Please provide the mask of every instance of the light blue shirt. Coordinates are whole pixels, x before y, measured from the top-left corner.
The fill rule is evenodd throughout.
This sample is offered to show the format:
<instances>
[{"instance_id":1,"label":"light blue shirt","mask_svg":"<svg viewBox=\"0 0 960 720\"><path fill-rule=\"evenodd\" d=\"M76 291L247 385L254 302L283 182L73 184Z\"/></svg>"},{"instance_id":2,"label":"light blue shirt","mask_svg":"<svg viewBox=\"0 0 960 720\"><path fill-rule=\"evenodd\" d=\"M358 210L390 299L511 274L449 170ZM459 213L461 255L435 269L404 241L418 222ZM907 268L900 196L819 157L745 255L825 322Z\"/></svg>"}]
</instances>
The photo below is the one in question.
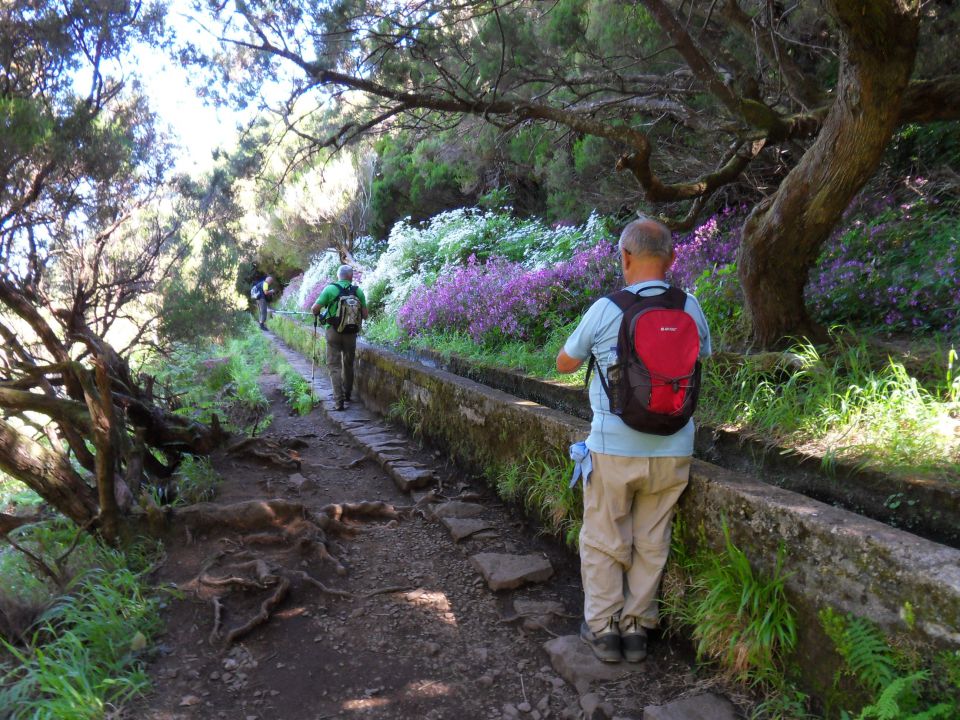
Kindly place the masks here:
<instances>
[{"instance_id":1,"label":"light blue shirt","mask_svg":"<svg viewBox=\"0 0 960 720\"><path fill-rule=\"evenodd\" d=\"M598 360L590 383L589 394L593 415L590 434L586 440L586 445L589 450L605 454L632 457L679 457L692 455L695 429L693 419L674 435L662 436L639 432L625 425L621 419L610 412L608 399L597 374L602 371L605 377L610 361L611 349L616 347L623 312L608 298L601 298L589 308L576 329L564 344L564 351L572 358L586 362L592 353ZM692 316L698 328L700 339L700 358L708 357L712 351L708 325L698 302L694 296L688 293L684 311ZM646 296L659 295L669 287L665 281L653 280L626 286L626 290Z\"/></svg>"}]
</instances>

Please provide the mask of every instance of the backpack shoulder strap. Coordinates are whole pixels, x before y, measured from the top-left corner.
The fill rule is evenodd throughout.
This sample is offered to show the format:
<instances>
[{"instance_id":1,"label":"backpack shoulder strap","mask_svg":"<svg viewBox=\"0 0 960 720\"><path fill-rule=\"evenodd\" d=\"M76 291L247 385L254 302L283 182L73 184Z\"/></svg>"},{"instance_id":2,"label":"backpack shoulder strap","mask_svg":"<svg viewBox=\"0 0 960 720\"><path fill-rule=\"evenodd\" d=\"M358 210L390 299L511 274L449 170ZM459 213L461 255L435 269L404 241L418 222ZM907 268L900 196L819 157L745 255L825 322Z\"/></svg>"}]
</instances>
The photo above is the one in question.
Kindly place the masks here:
<instances>
[{"instance_id":1,"label":"backpack shoulder strap","mask_svg":"<svg viewBox=\"0 0 960 720\"><path fill-rule=\"evenodd\" d=\"M681 289L670 286L662 295L658 296L661 300L661 306L670 309L684 310L687 299L687 293Z\"/></svg>"},{"instance_id":2,"label":"backpack shoulder strap","mask_svg":"<svg viewBox=\"0 0 960 720\"><path fill-rule=\"evenodd\" d=\"M616 304L620 310L626 313L627 309L638 303L644 306L649 306L683 310L687 299L687 293L680 289L672 286L666 286L665 292L655 295L643 296L625 289L605 296ZM645 309L642 307L637 310Z\"/></svg>"},{"instance_id":3,"label":"backpack shoulder strap","mask_svg":"<svg viewBox=\"0 0 960 720\"><path fill-rule=\"evenodd\" d=\"M627 311L625 310L641 298L637 294L627 290L621 290L610 294L605 297L616 305L622 311Z\"/></svg>"}]
</instances>

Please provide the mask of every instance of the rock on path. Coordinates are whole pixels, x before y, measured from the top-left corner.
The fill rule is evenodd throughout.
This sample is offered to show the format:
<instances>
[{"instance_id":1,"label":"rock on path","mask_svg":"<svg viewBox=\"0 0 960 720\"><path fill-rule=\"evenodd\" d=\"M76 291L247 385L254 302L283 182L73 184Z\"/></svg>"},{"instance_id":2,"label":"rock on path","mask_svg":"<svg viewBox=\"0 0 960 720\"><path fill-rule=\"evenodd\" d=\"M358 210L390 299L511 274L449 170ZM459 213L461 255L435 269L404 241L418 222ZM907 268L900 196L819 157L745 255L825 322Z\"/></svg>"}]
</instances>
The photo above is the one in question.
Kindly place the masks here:
<instances>
[{"instance_id":1,"label":"rock on path","mask_svg":"<svg viewBox=\"0 0 960 720\"><path fill-rule=\"evenodd\" d=\"M644 720L735 720L736 717L733 706L727 699L713 694L708 693L671 702L665 705L645 707L643 716Z\"/></svg>"},{"instance_id":2,"label":"rock on path","mask_svg":"<svg viewBox=\"0 0 960 720\"><path fill-rule=\"evenodd\" d=\"M516 588L526 583L533 583L547 581L553 574L553 567L548 559L538 554L516 555L497 553L480 553L470 558L470 562L477 571L481 573L489 588L494 591L505 590Z\"/></svg>"}]
</instances>

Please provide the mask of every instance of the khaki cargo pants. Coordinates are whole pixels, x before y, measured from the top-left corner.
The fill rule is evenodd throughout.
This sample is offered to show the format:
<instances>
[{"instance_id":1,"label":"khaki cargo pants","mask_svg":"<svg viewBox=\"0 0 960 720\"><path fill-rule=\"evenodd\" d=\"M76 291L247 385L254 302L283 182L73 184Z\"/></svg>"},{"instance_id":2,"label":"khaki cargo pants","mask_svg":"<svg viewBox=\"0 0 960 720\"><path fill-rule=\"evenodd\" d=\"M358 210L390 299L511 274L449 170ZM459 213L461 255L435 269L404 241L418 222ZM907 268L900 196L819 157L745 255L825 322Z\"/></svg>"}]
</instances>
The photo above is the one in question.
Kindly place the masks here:
<instances>
[{"instance_id":1,"label":"khaki cargo pants","mask_svg":"<svg viewBox=\"0 0 960 720\"><path fill-rule=\"evenodd\" d=\"M584 591L584 617L592 632L600 632L611 617L636 618L643 627L654 628L658 623L657 593L670 545L671 526L676 502L688 483L691 457L624 457L591 452L593 472L584 488L584 518L580 538L581 573Z\"/></svg>"},{"instance_id":2,"label":"khaki cargo pants","mask_svg":"<svg viewBox=\"0 0 960 720\"><path fill-rule=\"evenodd\" d=\"M334 402L339 402L351 395L354 381L354 362L357 338L357 333L340 333L332 328L327 328L325 333L326 345L326 362L332 385Z\"/></svg>"}]
</instances>

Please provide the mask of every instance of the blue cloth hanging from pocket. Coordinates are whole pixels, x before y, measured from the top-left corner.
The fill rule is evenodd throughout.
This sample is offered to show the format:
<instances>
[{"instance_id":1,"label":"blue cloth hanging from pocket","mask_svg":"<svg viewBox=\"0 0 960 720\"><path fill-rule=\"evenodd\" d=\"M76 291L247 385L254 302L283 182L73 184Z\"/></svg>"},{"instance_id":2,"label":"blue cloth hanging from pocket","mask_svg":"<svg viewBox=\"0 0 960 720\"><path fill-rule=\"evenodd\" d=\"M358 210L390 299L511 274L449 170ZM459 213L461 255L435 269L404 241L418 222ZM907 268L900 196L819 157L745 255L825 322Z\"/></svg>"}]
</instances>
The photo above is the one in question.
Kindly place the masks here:
<instances>
[{"instance_id":1,"label":"blue cloth hanging from pocket","mask_svg":"<svg viewBox=\"0 0 960 720\"><path fill-rule=\"evenodd\" d=\"M575 463L569 487L573 488L582 476L584 485L588 484L590 475L592 471L592 461L589 449L586 446L584 440L570 445L569 452L571 458Z\"/></svg>"}]
</instances>

